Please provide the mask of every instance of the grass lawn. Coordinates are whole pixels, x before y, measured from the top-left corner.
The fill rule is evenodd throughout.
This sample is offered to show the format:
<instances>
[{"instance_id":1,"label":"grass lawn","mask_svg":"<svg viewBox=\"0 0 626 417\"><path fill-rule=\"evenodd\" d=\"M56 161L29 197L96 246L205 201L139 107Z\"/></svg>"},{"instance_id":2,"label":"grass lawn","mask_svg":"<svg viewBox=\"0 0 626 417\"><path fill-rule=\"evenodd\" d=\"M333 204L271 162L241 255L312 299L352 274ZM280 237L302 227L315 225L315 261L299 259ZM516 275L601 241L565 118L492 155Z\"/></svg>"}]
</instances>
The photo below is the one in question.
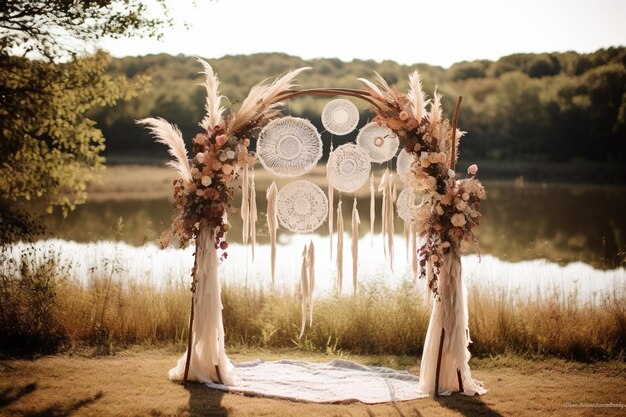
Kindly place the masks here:
<instances>
[{"instance_id":1,"label":"grass lawn","mask_svg":"<svg viewBox=\"0 0 626 417\"><path fill-rule=\"evenodd\" d=\"M29 360L0 360L0 416L232 416L495 416L617 416L626 414L626 408L609 408L605 404L626 404L625 378L626 366L623 362L608 362L592 364L575 363L549 359L530 360L513 357L472 360L473 376L486 384L489 391L485 396L470 398L458 395L439 399L423 399L389 404L367 405L359 403L341 404L313 404L221 393L192 382L186 387L166 379L166 371L174 365L179 354L169 349L137 348L106 357L92 357L82 354L66 354ZM329 361L333 357L293 351L274 352L261 350L231 350L230 357L236 362L257 359L299 358L314 361ZM389 366L418 372L417 358L400 357L346 356L363 364ZM579 405L570 408L567 404Z\"/></svg>"}]
</instances>

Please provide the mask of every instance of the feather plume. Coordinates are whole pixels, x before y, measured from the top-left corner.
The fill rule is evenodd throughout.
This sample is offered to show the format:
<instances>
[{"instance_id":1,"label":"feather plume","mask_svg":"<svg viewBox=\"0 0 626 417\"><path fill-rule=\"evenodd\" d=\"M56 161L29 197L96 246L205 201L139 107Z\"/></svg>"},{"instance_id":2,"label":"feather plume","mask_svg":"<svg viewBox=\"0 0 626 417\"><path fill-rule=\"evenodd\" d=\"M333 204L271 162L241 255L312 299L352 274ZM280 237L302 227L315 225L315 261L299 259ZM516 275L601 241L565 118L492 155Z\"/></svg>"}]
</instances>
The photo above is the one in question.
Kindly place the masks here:
<instances>
[{"instance_id":1,"label":"feather plume","mask_svg":"<svg viewBox=\"0 0 626 417\"><path fill-rule=\"evenodd\" d=\"M423 89L422 81L419 73L416 69L413 73L409 75L409 90L407 94L407 98L409 101L410 108L413 115L418 121L422 119L424 115L425 109L427 103Z\"/></svg>"},{"instance_id":2,"label":"feather plume","mask_svg":"<svg viewBox=\"0 0 626 417\"><path fill-rule=\"evenodd\" d=\"M198 62L202 65L204 70L201 73L205 75L205 80L204 84L207 94L205 106L206 115L199 124L204 129L208 131L223 122L223 118L222 116L225 109L221 105L221 103L223 96L219 94L219 89L220 81L209 64L205 61L199 58L198 57Z\"/></svg>"},{"instance_id":3,"label":"feather plume","mask_svg":"<svg viewBox=\"0 0 626 417\"><path fill-rule=\"evenodd\" d=\"M135 123L146 126L156 141L169 147L168 152L175 159L166 164L175 169L180 175L183 180L187 182L193 182L193 179L187 155L187 152L181 131L174 125L161 118L147 118L135 121Z\"/></svg>"},{"instance_id":4,"label":"feather plume","mask_svg":"<svg viewBox=\"0 0 626 417\"><path fill-rule=\"evenodd\" d=\"M236 131L250 122L271 111L282 103L278 98L280 94L290 90L295 85L291 83L297 75L306 70L310 69L310 67L303 67L291 71L280 77L270 84L265 80L254 86L242 104L239 110L235 115L232 123L229 128L230 133Z\"/></svg>"},{"instance_id":5,"label":"feather plume","mask_svg":"<svg viewBox=\"0 0 626 417\"><path fill-rule=\"evenodd\" d=\"M442 94L438 93L435 88L434 99L432 103L431 102L431 107L429 115L429 119L431 124L436 125L441 122L442 118L442 113L441 102Z\"/></svg>"}]
</instances>

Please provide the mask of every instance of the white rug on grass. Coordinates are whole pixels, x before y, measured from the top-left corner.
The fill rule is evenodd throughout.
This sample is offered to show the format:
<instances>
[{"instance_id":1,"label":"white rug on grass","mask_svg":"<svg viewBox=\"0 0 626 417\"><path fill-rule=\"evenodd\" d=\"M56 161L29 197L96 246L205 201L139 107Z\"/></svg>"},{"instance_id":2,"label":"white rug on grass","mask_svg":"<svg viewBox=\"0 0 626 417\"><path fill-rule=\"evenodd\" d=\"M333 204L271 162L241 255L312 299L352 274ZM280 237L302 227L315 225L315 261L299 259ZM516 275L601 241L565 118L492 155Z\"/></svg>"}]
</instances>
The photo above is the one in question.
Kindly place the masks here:
<instances>
[{"instance_id":1,"label":"white rug on grass","mask_svg":"<svg viewBox=\"0 0 626 417\"><path fill-rule=\"evenodd\" d=\"M227 392L292 400L322 403L345 402L358 401L369 404L409 400L429 396L418 390L418 377L407 372L380 367L366 366L345 360L334 360L328 363L317 363L289 360L266 362L257 359L256 361L236 364L234 386L227 386L209 382L205 384L209 387Z\"/></svg>"}]
</instances>

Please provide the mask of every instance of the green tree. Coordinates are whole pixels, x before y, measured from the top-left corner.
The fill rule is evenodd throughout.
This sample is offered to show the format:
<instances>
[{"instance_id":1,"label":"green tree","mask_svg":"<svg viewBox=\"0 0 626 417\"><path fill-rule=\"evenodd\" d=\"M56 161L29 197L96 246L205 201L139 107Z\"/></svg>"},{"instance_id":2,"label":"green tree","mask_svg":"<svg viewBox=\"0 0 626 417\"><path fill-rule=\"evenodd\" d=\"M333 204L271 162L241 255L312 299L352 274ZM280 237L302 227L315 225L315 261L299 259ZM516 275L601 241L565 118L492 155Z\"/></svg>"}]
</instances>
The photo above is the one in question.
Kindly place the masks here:
<instances>
[{"instance_id":1,"label":"green tree","mask_svg":"<svg viewBox=\"0 0 626 417\"><path fill-rule=\"evenodd\" d=\"M123 75L112 75L107 72L110 58L102 52L80 56L80 52L93 41L105 36L116 37L136 35L157 36L169 18L146 18L146 6L139 0L53 0L39 1L7 0L0 3L0 226L0 243L27 237L33 230L33 219L23 207L24 202L36 198L44 199L48 212L58 205L65 213L86 200L86 183L95 178L103 166L104 139L95 122L88 117L90 109L109 105L134 96L144 87L147 79L140 75L131 79ZM165 11L164 0L157 0L156 5Z\"/></svg>"}]
</instances>

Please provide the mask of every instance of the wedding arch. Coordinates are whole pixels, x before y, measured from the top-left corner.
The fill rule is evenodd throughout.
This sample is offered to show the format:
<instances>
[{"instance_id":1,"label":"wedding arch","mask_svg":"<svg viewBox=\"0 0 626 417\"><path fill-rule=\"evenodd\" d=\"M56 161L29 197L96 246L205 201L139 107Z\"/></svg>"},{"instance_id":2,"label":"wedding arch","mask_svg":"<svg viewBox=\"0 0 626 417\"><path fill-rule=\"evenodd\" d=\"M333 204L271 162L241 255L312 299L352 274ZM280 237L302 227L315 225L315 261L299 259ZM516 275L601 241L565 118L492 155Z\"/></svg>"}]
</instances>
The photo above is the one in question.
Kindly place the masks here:
<instances>
[{"instance_id":1,"label":"wedding arch","mask_svg":"<svg viewBox=\"0 0 626 417\"><path fill-rule=\"evenodd\" d=\"M331 97L340 96L356 98L370 104L375 115L373 121L360 130L357 141L331 149L327 166L328 196L317 186L305 180L295 181L278 190L274 182L267 192L268 203L267 218L272 248L271 273L273 284L275 271L276 230L280 225L293 231L306 233L319 228L327 219L332 243L334 223L334 190L352 192L370 182L372 233L373 229L375 181L370 174L371 162L381 162L396 157L398 147L397 174L406 186L397 197L392 172L387 169L380 179L378 191L382 192L382 224L385 256L392 260L394 203L413 237L412 266L415 276L426 280L434 300L420 367L419 391L426 395L454 392L472 395L486 392L482 384L472 378L470 368L467 294L462 278L460 253L467 245L478 244L474 231L480 220L479 206L485 195L484 188L475 177L477 166L469 166L467 178L457 179L455 172L459 141L463 134L457 127L461 96L457 102L452 122L443 117L440 94L435 91L432 100L426 100L418 71L410 74L408 93L398 92L376 73L374 82L361 78L363 89L333 88L297 89L293 83L296 76L308 68L300 68L269 82L262 82L254 86L237 111L226 113L219 90L220 81L208 63L199 60L204 70L206 93L205 116L199 124L202 129L193 139L190 161L180 130L161 118L148 118L137 121L149 129L157 141L168 146L173 159L169 164L180 174L174 185L174 203L179 212L160 241L164 247L176 239L183 245L195 243L191 290L192 296L187 351L169 373L171 379L186 381L190 379L232 387L236 382L236 369L225 353L220 281L218 275L219 264L227 255L228 215L237 211L233 206L234 183L241 177L243 233L244 242L256 243L256 189L248 170L258 161L275 176L295 177L310 171L322 156L321 138L315 127L306 120L282 115L278 107L287 100L304 95ZM341 136L355 129L359 114L349 100L335 99L324 108L322 121L327 131ZM312 244L303 250L301 289L302 293L302 333L309 315L312 319L312 292L314 284L314 248ZM337 205L337 248L343 248L343 220L341 201ZM337 250L337 287L341 292L343 255ZM353 234L353 284L356 292L357 269ZM352 218L353 232L359 221L355 199ZM248 150L252 138L258 138L256 154ZM421 203L414 203L416 194L421 196Z\"/></svg>"}]
</instances>

